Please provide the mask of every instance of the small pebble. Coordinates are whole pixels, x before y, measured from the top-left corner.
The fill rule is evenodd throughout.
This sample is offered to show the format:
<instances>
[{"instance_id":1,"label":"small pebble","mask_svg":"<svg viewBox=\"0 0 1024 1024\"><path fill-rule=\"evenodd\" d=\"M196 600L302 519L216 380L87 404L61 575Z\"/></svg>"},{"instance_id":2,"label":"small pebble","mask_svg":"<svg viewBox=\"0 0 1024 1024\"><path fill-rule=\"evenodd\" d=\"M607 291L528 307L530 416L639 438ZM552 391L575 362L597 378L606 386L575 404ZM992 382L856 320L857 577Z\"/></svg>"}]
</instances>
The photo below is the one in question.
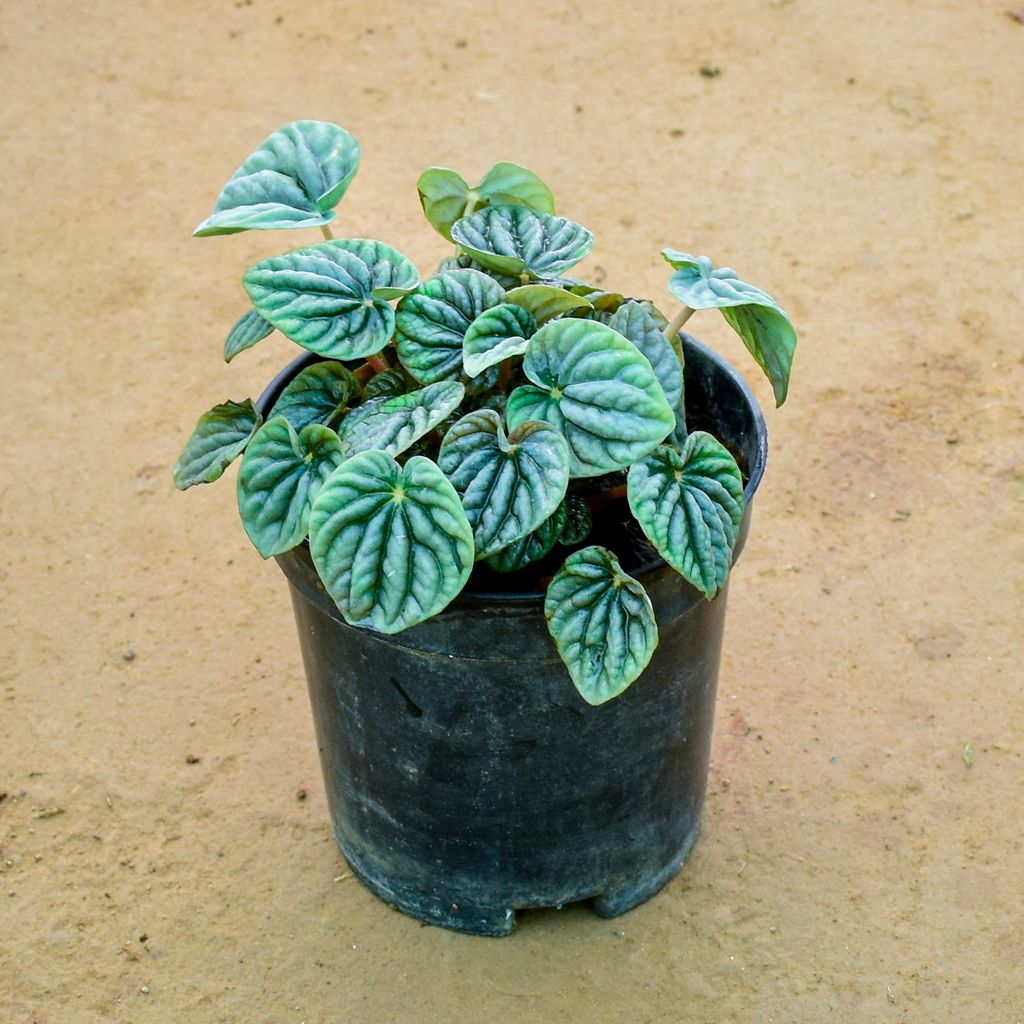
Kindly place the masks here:
<instances>
[{"instance_id":1,"label":"small pebble","mask_svg":"<svg viewBox=\"0 0 1024 1024\"><path fill-rule=\"evenodd\" d=\"M131 662L135 660L136 654L133 649L129 648L125 648L122 653L122 657L125 662Z\"/></svg>"},{"instance_id":2,"label":"small pebble","mask_svg":"<svg viewBox=\"0 0 1024 1024\"><path fill-rule=\"evenodd\" d=\"M142 986L140 989L140 993L149 995L150 991L150 990L148 986Z\"/></svg>"},{"instance_id":3,"label":"small pebble","mask_svg":"<svg viewBox=\"0 0 1024 1024\"><path fill-rule=\"evenodd\" d=\"M186 763L190 765L200 763L201 759L199 756L192 754L188 754L186 757Z\"/></svg>"}]
</instances>

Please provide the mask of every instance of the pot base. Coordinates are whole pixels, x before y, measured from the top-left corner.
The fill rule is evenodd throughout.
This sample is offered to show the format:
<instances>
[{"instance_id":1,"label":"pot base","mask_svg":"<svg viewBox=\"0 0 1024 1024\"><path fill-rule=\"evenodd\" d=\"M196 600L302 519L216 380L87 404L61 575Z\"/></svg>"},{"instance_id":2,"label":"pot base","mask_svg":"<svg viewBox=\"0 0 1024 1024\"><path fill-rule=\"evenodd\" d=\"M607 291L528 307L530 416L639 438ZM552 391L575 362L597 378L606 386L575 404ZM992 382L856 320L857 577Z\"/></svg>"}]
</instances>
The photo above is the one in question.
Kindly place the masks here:
<instances>
[{"instance_id":1,"label":"pot base","mask_svg":"<svg viewBox=\"0 0 1024 1024\"><path fill-rule=\"evenodd\" d=\"M573 896L558 903L546 899L517 901L517 906L486 907L465 902L458 892L438 889L428 894L395 883L374 870L343 842L335 830L334 835L336 845L355 876L368 890L390 906L426 923L470 934L498 937L509 935L516 927L518 910L550 908L560 909L568 903L588 901L596 914L603 918L613 918L628 912L655 895L677 876L688 860L699 834L701 822L699 816L677 850L661 867L647 875L609 886L599 893Z\"/></svg>"}]
</instances>

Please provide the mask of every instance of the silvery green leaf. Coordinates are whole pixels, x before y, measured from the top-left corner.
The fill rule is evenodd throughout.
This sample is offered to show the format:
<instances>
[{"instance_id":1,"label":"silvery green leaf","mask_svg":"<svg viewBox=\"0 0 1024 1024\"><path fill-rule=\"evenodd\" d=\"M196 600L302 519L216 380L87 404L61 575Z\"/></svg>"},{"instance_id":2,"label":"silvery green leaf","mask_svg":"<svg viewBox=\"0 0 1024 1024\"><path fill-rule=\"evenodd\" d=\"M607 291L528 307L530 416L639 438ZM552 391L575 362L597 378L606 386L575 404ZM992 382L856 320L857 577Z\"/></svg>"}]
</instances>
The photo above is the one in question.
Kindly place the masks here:
<instances>
[{"instance_id":1,"label":"silvery green leaf","mask_svg":"<svg viewBox=\"0 0 1024 1024\"><path fill-rule=\"evenodd\" d=\"M569 454L566 442L557 430L545 423L527 422L506 436L499 414L485 408L463 416L447 433L441 445L437 463L457 490L474 533L476 558L485 558L535 530L552 515L563 499L569 482Z\"/></svg>"},{"instance_id":2,"label":"silvery green leaf","mask_svg":"<svg viewBox=\"0 0 1024 1024\"><path fill-rule=\"evenodd\" d=\"M466 374L470 377L475 377L506 359L525 352L529 340L537 329L537 323L529 311L519 305L505 302L486 310L475 319L466 332L463 343L462 356Z\"/></svg>"},{"instance_id":3,"label":"silvery green leaf","mask_svg":"<svg viewBox=\"0 0 1024 1024\"><path fill-rule=\"evenodd\" d=\"M522 368L533 384L517 388L509 397L506 415L511 429L529 420L541 419L558 428L569 443L573 477L596 476L625 467L652 451L672 429L675 419L649 362L633 344L606 326L592 321L571 318L554 321L541 328L531 339Z\"/></svg>"},{"instance_id":4,"label":"silvery green leaf","mask_svg":"<svg viewBox=\"0 0 1024 1024\"><path fill-rule=\"evenodd\" d=\"M374 297L376 268L345 247L346 239L319 243L262 261L245 274L243 282L258 312L289 338L304 348L329 358L353 359L375 354L388 343L394 331L394 311L386 301Z\"/></svg>"},{"instance_id":5,"label":"silvery green leaf","mask_svg":"<svg viewBox=\"0 0 1024 1024\"><path fill-rule=\"evenodd\" d=\"M521 206L493 206L459 220L452 228L452 238L461 248L484 266L509 274L526 274L535 278L556 274L573 266L588 254L593 243L593 236L587 229L571 221L551 215L538 213Z\"/></svg>"},{"instance_id":6,"label":"silvery green leaf","mask_svg":"<svg viewBox=\"0 0 1024 1024\"><path fill-rule=\"evenodd\" d=\"M477 209L492 205L521 205L550 215L555 212L553 198L547 186L532 172L513 163L501 162L493 166L472 190L461 176L449 168L431 166L418 179L417 187L425 215L433 227L450 241L452 225L464 215L470 202Z\"/></svg>"},{"instance_id":7,"label":"silvery green leaf","mask_svg":"<svg viewBox=\"0 0 1024 1024\"><path fill-rule=\"evenodd\" d=\"M238 503L243 526L262 557L266 558L283 553L299 544L307 536L311 507L323 483L343 460L341 447L335 432L320 424L309 424L298 433L283 416L273 416L256 432L243 457L238 479Z\"/></svg>"},{"instance_id":8,"label":"silvery green leaf","mask_svg":"<svg viewBox=\"0 0 1024 1024\"><path fill-rule=\"evenodd\" d=\"M268 137L234 174L216 202L213 214L199 225L193 234L199 236L229 234L248 229L292 228L324 225L334 218L333 209L341 199L355 175L360 159L360 146L347 131L331 123L315 121L296 121L285 126Z\"/></svg>"},{"instance_id":9,"label":"silvery green leaf","mask_svg":"<svg viewBox=\"0 0 1024 1024\"><path fill-rule=\"evenodd\" d=\"M414 378L423 383L431 383L458 374L462 368L462 350L463 340L471 324L480 314L504 301L504 290L488 276L478 271L463 269L439 274L425 282L414 292L399 301L396 318L397 327L396 346L401 363Z\"/></svg>"},{"instance_id":10,"label":"silvery green leaf","mask_svg":"<svg viewBox=\"0 0 1024 1024\"><path fill-rule=\"evenodd\" d=\"M299 372L282 391L271 411L272 416L284 416L297 432L313 422L328 425L355 398L360 395L360 386L353 374L341 363L334 361L323 361L312 365Z\"/></svg>"},{"instance_id":11,"label":"silvery green leaf","mask_svg":"<svg viewBox=\"0 0 1024 1024\"><path fill-rule=\"evenodd\" d=\"M231 328L224 345L224 360L228 363L239 353L253 346L272 332L274 328L254 309L250 309Z\"/></svg>"},{"instance_id":12,"label":"silvery green leaf","mask_svg":"<svg viewBox=\"0 0 1024 1024\"><path fill-rule=\"evenodd\" d=\"M708 433L696 431L687 437L681 453L668 446L662 446L630 468L627 481L628 500L634 515L647 537L666 561L710 600L725 583L732 561L732 552L742 518L744 505L742 475L732 456L724 446Z\"/></svg>"},{"instance_id":13,"label":"silvery green leaf","mask_svg":"<svg viewBox=\"0 0 1024 1024\"><path fill-rule=\"evenodd\" d=\"M182 491L197 484L213 482L221 476L225 468L242 452L261 423L261 418L250 398L241 403L230 401L217 405L200 417L173 471L174 484Z\"/></svg>"},{"instance_id":14,"label":"silvery green leaf","mask_svg":"<svg viewBox=\"0 0 1024 1024\"><path fill-rule=\"evenodd\" d=\"M372 298L387 301L400 298L416 290L420 283L419 272L410 259L394 248L379 241L359 238L340 238L329 241L331 246L345 250L360 258L370 270L373 285Z\"/></svg>"},{"instance_id":15,"label":"silvery green leaf","mask_svg":"<svg viewBox=\"0 0 1024 1024\"><path fill-rule=\"evenodd\" d=\"M364 398L369 399L395 396L408 393L412 389L407 376L400 367L394 367L376 374L368 380L363 390Z\"/></svg>"},{"instance_id":16,"label":"silvery green leaf","mask_svg":"<svg viewBox=\"0 0 1024 1024\"><path fill-rule=\"evenodd\" d=\"M724 318L739 336L772 383L777 405L781 406L786 398L797 337L789 317L772 297L757 287L741 281L731 268L714 268L711 260L704 256L696 257L671 249L664 249L662 255L675 271L667 285L674 296L693 309L719 308Z\"/></svg>"},{"instance_id":17,"label":"silvery green leaf","mask_svg":"<svg viewBox=\"0 0 1024 1024\"><path fill-rule=\"evenodd\" d=\"M542 324L554 318L576 310L593 308L591 302L586 298L560 287L542 284L533 284L514 288L508 292L506 298L508 302L521 306L532 314L538 324Z\"/></svg>"},{"instance_id":18,"label":"silvery green leaf","mask_svg":"<svg viewBox=\"0 0 1024 1024\"><path fill-rule=\"evenodd\" d=\"M420 455L410 458L404 468L385 452L371 450L355 455L340 466L324 485L314 506L310 524L310 549L321 579L347 622L391 635L437 614L459 593L470 575L474 559L472 531L454 488L436 465Z\"/></svg>"},{"instance_id":19,"label":"silvery green leaf","mask_svg":"<svg viewBox=\"0 0 1024 1024\"><path fill-rule=\"evenodd\" d=\"M567 514L565 526L559 538L559 543L566 546L572 546L582 543L590 533L593 525L592 515L588 503L579 495L569 495L566 500L566 508Z\"/></svg>"},{"instance_id":20,"label":"silvery green leaf","mask_svg":"<svg viewBox=\"0 0 1024 1024\"><path fill-rule=\"evenodd\" d=\"M646 668L658 644L658 632L652 605L642 585L623 571L614 554L601 546L591 546L569 555L549 585L545 601L545 610L549 631L579 693L589 704L600 705L622 693Z\"/></svg>"},{"instance_id":21,"label":"silvery green leaf","mask_svg":"<svg viewBox=\"0 0 1024 1024\"><path fill-rule=\"evenodd\" d=\"M566 502L561 502L553 514L536 529L526 536L515 541L486 559L486 564L495 571L505 573L517 571L544 558L557 544L565 526L567 513Z\"/></svg>"},{"instance_id":22,"label":"silvery green leaf","mask_svg":"<svg viewBox=\"0 0 1024 1024\"><path fill-rule=\"evenodd\" d=\"M464 386L456 381L442 381L406 394L370 399L348 413L339 426L339 436L346 458L364 451L378 449L394 456L406 451L414 442L444 421L463 402Z\"/></svg>"}]
</instances>

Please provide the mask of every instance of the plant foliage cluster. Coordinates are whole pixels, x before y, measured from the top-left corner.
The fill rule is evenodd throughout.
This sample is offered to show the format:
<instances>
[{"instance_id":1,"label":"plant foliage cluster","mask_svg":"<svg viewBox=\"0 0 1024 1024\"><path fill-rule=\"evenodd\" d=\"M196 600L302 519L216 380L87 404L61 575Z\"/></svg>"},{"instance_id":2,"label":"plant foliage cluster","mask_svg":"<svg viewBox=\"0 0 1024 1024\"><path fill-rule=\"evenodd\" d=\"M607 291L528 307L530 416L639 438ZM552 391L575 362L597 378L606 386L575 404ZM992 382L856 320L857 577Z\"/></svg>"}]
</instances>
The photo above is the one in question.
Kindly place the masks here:
<instances>
[{"instance_id":1,"label":"plant foliage cluster","mask_svg":"<svg viewBox=\"0 0 1024 1024\"><path fill-rule=\"evenodd\" d=\"M229 331L223 354L227 362L276 330L320 358L289 381L264 420L251 400L218 404L201 417L173 473L178 488L214 481L241 455L237 500L245 530L264 559L307 542L320 577L348 624L395 634L438 613L463 589L477 560L502 573L518 572L565 544L568 554L546 590L545 613L555 645L582 697L597 705L621 693L644 670L659 640L654 612L643 587L605 546L588 545L594 498L621 481L635 521L663 559L710 600L725 583L743 511L742 475L730 452L708 432L687 430L679 329L694 309L718 308L771 380L779 405L785 398L796 337L789 318L769 295L703 258L665 248L670 291L683 305L670 324L651 302L607 291L567 275L592 247L589 230L557 214L551 191L534 173L509 162L498 163L473 187L451 169L432 166L419 177L418 189L426 219L457 250L425 281L409 258L379 240L334 237L330 225L359 165L360 146L347 131L330 123L299 120L275 132L240 166L195 234L205 237L248 230L318 227L325 240L261 261L242 278L252 305Z\"/></svg>"}]
</instances>

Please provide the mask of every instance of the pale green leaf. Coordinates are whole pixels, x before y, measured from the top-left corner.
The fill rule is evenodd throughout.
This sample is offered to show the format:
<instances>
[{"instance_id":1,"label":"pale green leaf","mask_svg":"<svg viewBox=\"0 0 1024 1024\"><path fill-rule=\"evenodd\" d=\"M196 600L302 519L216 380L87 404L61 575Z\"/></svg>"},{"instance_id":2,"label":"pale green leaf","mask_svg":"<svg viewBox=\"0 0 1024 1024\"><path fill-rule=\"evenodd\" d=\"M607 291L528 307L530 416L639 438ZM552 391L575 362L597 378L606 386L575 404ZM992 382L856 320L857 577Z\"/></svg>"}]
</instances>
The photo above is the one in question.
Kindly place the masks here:
<instances>
[{"instance_id":1,"label":"pale green leaf","mask_svg":"<svg viewBox=\"0 0 1024 1024\"><path fill-rule=\"evenodd\" d=\"M393 456L402 453L421 437L440 424L457 409L464 397L464 385L455 381L442 381L415 391L395 396L370 399L348 413L339 426L339 436L346 458L364 451L376 448Z\"/></svg>"},{"instance_id":2,"label":"pale green leaf","mask_svg":"<svg viewBox=\"0 0 1024 1024\"><path fill-rule=\"evenodd\" d=\"M360 453L343 463L326 482L315 504L310 525L310 545L314 563L325 586L347 622L390 635L437 614L459 593L470 575L474 559L472 530L453 486L434 463L418 455L410 458L403 469L389 454L373 450Z\"/></svg>"},{"instance_id":3,"label":"pale green leaf","mask_svg":"<svg viewBox=\"0 0 1024 1024\"><path fill-rule=\"evenodd\" d=\"M224 345L224 360L229 363L239 353L253 346L266 337L274 330L273 326L268 322L254 309L250 309L231 328Z\"/></svg>"},{"instance_id":4,"label":"pale green leaf","mask_svg":"<svg viewBox=\"0 0 1024 1024\"><path fill-rule=\"evenodd\" d=\"M546 324L531 338L522 369L533 383L516 389L509 397L506 415L511 429L529 420L540 419L552 424L567 438L572 458L573 477L597 476L627 466L652 451L674 426L674 417L650 364L633 344L608 327L590 320L562 319Z\"/></svg>"},{"instance_id":5,"label":"pale green leaf","mask_svg":"<svg viewBox=\"0 0 1024 1024\"><path fill-rule=\"evenodd\" d=\"M563 533L567 518L567 504L563 501L555 510L553 514L536 529L527 535L515 541L486 559L487 566L498 572L507 573L517 571L544 558L555 547Z\"/></svg>"},{"instance_id":6,"label":"pale green leaf","mask_svg":"<svg viewBox=\"0 0 1024 1024\"><path fill-rule=\"evenodd\" d=\"M475 319L466 332L463 343L462 356L466 374L470 377L475 377L506 359L524 353L530 339L537 330L537 324L530 312L518 305L507 303L502 303L484 311Z\"/></svg>"},{"instance_id":7,"label":"pale green leaf","mask_svg":"<svg viewBox=\"0 0 1024 1024\"><path fill-rule=\"evenodd\" d=\"M498 162L488 171L474 190L479 198L491 206L506 205L521 206L542 214L555 214L555 206L552 194L547 185L533 172L519 165L509 162Z\"/></svg>"},{"instance_id":8,"label":"pale green leaf","mask_svg":"<svg viewBox=\"0 0 1024 1024\"><path fill-rule=\"evenodd\" d=\"M503 301L505 293L490 277L478 271L464 269L444 272L424 282L416 291L402 299L398 305L396 319L397 329L396 346L401 363L414 378L423 383L432 383L458 374L462 369L462 344L469 327L480 314Z\"/></svg>"},{"instance_id":9,"label":"pale green leaf","mask_svg":"<svg viewBox=\"0 0 1024 1024\"><path fill-rule=\"evenodd\" d=\"M307 535L311 508L323 483L343 460L343 454L336 434L331 429L316 423L308 425L298 433L283 416L273 416L258 430L246 450L238 477L238 503L243 526L262 557L266 558L283 553L301 543Z\"/></svg>"},{"instance_id":10,"label":"pale green leaf","mask_svg":"<svg viewBox=\"0 0 1024 1024\"><path fill-rule=\"evenodd\" d=\"M624 572L614 554L601 546L591 546L569 555L549 585L545 601L545 613L550 633L580 695L591 705L600 705L622 693L646 668L658 643L657 625L650 600L641 584Z\"/></svg>"},{"instance_id":11,"label":"pale green leaf","mask_svg":"<svg viewBox=\"0 0 1024 1024\"><path fill-rule=\"evenodd\" d=\"M542 284L533 284L512 289L507 294L506 298L508 302L521 306L532 314L539 325L549 320L576 310L593 308L591 302L586 298L559 287Z\"/></svg>"},{"instance_id":12,"label":"pale green leaf","mask_svg":"<svg viewBox=\"0 0 1024 1024\"><path fill-rule=\"evenodd\" d=\"M627 481L627 491L630 508L645 534L667 563L710 599L724 586L732 561L732 553L742 518L744 505L742 476L734 458L724 446L708 433L696 431L687 437L681 453L668 446L662 446L630 468Z\"/></svg>"},{"instance_id":13,"label":"pale green leaf","mask_svg":"<svg viewBox=\"0 0 1024 1024\"><path fill-rule=\"evenodd\" d=\"M213 214L199 225L193 234L199 236L229 234L248 229L293 228L324 225L334 218L333 209L345 193L357 170L361 151L358 143L347 131L331 123L315 121L295 121L272 133L241 166L225 186L215 205Z\"/></svg>"},{"instance_id":14,"label":"pale green leaf","mask_svg":"<svg viewBox=\"0 0 1024 1024\"><path fill-rule=\"evenodd\" d=\"M418 192L425 217L434 228L451 242L451 227L454 222L463 216L467 204L470 188L463 178L452 169L435 166L426 169L420 176L417 183Z\"/></svg>"},{"instance_id":15,"label":"pale green leaf","mask_svg":"<svg viewBox=\"0 0 1024 1024\"><path fill-rule=\"evenodd\" d=\"M244 449L262 421L251 400L247 399L241 403L230 401L217 405L200 417L173 471L174 484L182 491L197 484L213 482L221 476L224 470Z\"/></svg>"},{"instance_id":16,"label":"pale green leaf","mask_svg":"<svg viewBox=\"0 0 1024 1024\"><path fill-rule=\"evenodd\" d=\"M322 361L303 369L286 386L272 408L271 415L285 417L298 432L313 422L328 425L352 400L360 395L360 386L353 374L341 363L334 361Z\"/></svg>"},{"instance_id":17,"label":"pale green leaf","mask_svg":"<svg viewBox=\"0 0 1024 1024\"><path fill-rule=\"evenodd\" d=\"M457 490L473 530L477 559L487 557L535 530L553 514L565 495L569 480L569 454L566 442L558 431L546 423L535 422L525 423L506 436L499 416L494 410L482 409L463 416L447 433L440 448L438 464Z\"/></svg>"},{"instance_id":18,"label":"pale green leaf","mask_svg":"<svg viewBox=\"0 0 1024 1024\"><path fill-rule=\"evenodd\" d=\"M704 256L696 257L671 249L664 249L662 255L675 271L667 285L674 296L693 309L718 308L726 320L741 338L772 384L777 405L781 406L786 399L797 337L790 318L772 297L757 287L741 281L731 267L714 268L710 259Z\"/></svg>"},{"instance_id":19,"label":"pale green leaf","mask_svg":"<svg viewBox=\"0 0 1024 1024\"><path fill-rule=\"evenodd\" d=\"M593 243L593 236L587 229L571 221L556 216L538 213L521 206L493 206L459 220L452 228L452 239L466 252L483 265L498 271L514 275L525 273L535 278L556 274L573 266L588 254Z\"/></svg>"}]
</instances>

